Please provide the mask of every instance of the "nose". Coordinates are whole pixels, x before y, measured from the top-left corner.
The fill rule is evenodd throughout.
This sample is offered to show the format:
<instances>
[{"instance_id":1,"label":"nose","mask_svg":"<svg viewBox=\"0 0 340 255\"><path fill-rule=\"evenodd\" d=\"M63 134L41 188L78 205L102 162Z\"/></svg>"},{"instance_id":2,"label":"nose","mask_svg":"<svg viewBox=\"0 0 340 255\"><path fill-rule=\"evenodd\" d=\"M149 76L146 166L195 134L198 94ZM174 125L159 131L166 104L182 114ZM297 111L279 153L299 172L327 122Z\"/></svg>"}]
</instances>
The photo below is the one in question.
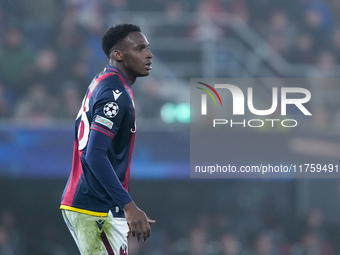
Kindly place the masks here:
<instances>
[{"instance_id":1,"label":"nose","mask_svg":"<svg viewBox=\"0 0 340 255\"><path fill-rule=\"evenodd\" d=\"M146 58L150 59L154 56L153 55L150 49L147 49L147 51Z\"/></svg>"}]
</instances>

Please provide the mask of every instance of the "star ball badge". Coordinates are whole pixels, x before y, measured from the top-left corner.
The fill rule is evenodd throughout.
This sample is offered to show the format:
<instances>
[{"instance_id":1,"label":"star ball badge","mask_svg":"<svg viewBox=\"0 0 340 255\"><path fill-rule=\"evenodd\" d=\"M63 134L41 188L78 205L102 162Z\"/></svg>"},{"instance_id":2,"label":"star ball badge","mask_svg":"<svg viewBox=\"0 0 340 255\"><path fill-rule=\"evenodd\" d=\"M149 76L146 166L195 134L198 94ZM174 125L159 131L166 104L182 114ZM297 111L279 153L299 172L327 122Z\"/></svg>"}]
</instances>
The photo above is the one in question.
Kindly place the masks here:
<instances>
[{"instance_id":1,"label":"star ball badge","mask_svg":"<svg viewBox=\"0 0 340 255\"><path fill-rule=\"evenodd\" d=\"M107 103L104 107L103 111L106 116L110 118L111 118L115 117L118 113L119 112L119 108L117 104L114 102L110 102L108 103Z\"/></svg>"}]
</instances>

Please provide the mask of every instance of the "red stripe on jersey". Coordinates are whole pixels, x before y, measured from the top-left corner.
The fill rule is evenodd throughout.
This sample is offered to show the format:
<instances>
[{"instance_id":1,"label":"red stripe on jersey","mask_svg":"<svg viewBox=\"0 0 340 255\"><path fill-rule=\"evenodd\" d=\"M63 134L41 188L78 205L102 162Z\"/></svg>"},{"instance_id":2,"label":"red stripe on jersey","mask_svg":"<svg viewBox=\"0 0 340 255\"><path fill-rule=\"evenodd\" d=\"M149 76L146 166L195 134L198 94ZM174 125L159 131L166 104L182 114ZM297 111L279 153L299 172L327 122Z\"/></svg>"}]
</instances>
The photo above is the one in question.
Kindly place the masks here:
<instances>
[{"instance_id":1,"label":"red stripe on jersey","mask_svg":"<svg viewBox=\"0 0 340 255\"><path fill-rule=\"evenodd\" d=\"M73 161L71 176L68 186L63 199L62 204L65 205L72 206L73 202L74 195L80 178L83 173L82 167L81 158L82 151L78 151L78 140L76 140L74 144Z\"/></svg>"},{"instance_id":2,"label":"red stripe on jersey","mask_svg":"<svg viewBox=\"0 0 340 255\"><path fill-rule=\"evenodd\" d=\"M117 71L117 70L110 68L106 68L108 69L117 72L114 74L117 74L125 87L129 92L130 96L132 100L134 106L134 100L132 91L128 85L127 85L125 80L123 76L118 72Z\"/></svg>"},{"instance_id":3,"label":"red stripe on jersey","mask_svg":"<svg viewBox=\"0 0 340 255\"><path fill-rule=\"evenodd\" d=\"M132 136L130 146L129 158L129 162L123 183L123 187L124 187L127 192L128 190L130 173L131 161L134 144L135 137L135 133L133 133ZM134 108L135 110L135 107L133 95L132 91L128 85L127 85L125 80L122 75L118 72L117 74L127 90L129 91L130 97L131 97ZM135 126L134 128L136 128L136 124ZM136 123L136 119L135 122Z\"/></svg>"},{"instance_id":4,"label":"red stripe on jersey","mask_svg":"<svg viewBox=\"0 0 340 255\"><path fill-rule=\"evenodd\" d=\"M134 106L134 100L132 91L128 85L127 85L125 80L122 75L118 72L119 73L117 73L120 79L124 85L127 90L128 90L133 103Z\"/></svg>"},{"instance_id":5,"label":"red stripe on jersey","mask_svg":"<svg viewBox=\"0 0 340 255\"><path fill-rule=\"evenodd\" d=\"M129 184L130 172L131 162L133 149L134 145L135 137L135 133L133 133L132 136L130 146L129 158L129 162L126 173L125 174L124 183L123 181L123 186L127 192L128 190Z\"/></svg>"},{"instance_id":6,"label":"red stripe on jersey","mask_svg":"<svg viewBox=\"0 0 340 255\"><path fill-rule=\"evenodd\" d=\"M100 132L110 137L110 138L114 138L115 134L114 133L107 130L99 126L93 124L90 129L93 130L99 131Z\"/></svg>"},{"instance_id":7,"label":"red stripe on jersey","mask_svg":"<svg viewBox=\"0 0 340 255\"><path fill-rule=\"evenodd\" d=\"M130 146L129 162L123 183L123 187L124 187L127 192L128 190L129 183L130 171L131 162L133 147L134 147L135 133L133 133L132 136ZM132 91L128 85L127 84L123 76L118 72L117 73L124 86L128 91L130 95L134 108L135 108L134 100ZM117 70L109 68L108 69L115 71ZM136 126L135 127L136 129Z\"/></svg>"},{"instance_id":8,"label":"red stripe on jersey","mask_svg":"<svg viewBox=\"0 0 340 255\"><path fill-rule=\"evenodd\" d=\"M108 252L108 255L114 255L114 252L105 233L106 232L102 231L101 236L101 238L105 247L107 252Z\"/></svg>"}]
</instances>

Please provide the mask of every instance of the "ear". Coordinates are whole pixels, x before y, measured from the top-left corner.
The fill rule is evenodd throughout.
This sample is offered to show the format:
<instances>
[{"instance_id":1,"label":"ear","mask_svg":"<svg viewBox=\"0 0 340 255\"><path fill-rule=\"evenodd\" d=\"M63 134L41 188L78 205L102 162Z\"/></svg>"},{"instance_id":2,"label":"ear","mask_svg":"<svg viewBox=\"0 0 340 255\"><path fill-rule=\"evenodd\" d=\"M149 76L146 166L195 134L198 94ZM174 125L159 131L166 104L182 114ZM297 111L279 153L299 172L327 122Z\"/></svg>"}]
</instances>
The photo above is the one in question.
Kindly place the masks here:
<instances>
[{"instance_id":1,"label":"ear","mask_svg":"<svg viewBox=\"0 0 340 255\"><path fill-rule=\"evenodd\" d=\"M117 62L121 62L123 59L123 53L119 50L113 50L110 55L110 58L112 58L116 60Z\"/></svg>"}]
</instances>

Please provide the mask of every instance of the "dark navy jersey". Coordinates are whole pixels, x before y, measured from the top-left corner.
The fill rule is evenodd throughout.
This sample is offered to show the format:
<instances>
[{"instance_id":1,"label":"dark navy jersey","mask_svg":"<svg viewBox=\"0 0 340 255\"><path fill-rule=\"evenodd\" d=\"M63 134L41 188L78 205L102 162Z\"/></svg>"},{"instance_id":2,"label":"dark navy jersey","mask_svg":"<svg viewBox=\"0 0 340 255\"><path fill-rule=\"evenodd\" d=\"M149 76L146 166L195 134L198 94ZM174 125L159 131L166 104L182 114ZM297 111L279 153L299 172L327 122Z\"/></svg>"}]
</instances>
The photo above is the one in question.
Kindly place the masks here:
<instances>
[{"instance_id":1,"label":"dark navy jersey","mask_svg":"<svg viewBox=\"0 0 340 255\"><path fill-rule=\"evenodd\" d=\"M123 216L123 207L132 200L128 193L128 186L129 180L131 159L136 129L135 109L131 85L123 75L117 68L108 65L103 71L94 78L88 89L83 101L75 123L75 141L74 146L72 170L62 196L61 209L65 209L97 216L106 216L110 209L115 215L119 214Z\"/></svg>"}]
</instances>

